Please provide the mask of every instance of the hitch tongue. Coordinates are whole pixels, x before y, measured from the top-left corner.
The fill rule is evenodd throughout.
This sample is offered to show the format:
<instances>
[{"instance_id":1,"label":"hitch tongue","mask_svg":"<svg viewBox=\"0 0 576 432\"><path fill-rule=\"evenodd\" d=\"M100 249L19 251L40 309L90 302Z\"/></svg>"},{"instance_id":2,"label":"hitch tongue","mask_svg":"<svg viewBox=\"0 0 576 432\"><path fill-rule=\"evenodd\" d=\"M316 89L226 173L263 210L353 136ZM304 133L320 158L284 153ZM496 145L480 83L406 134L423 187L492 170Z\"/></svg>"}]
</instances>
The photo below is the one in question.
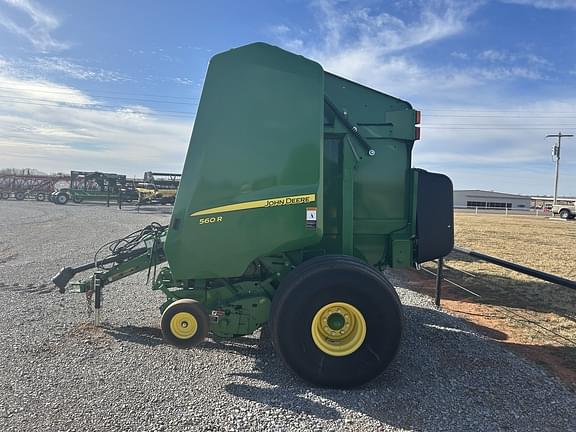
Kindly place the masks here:
<instances>
[{"instance_id":1,"label":"hitch tongue","mask_svg":"<svg viewBox=\"0 0 576 432\"><path fill-rule=\"evenodd\" d=\"M65 294L65 288L69 281L74 277L76 273L73 268L69 267L63 267L59 272L59 273L52 278L52 282L58 287L61 294Z\"/></svg>"}]
</instances>

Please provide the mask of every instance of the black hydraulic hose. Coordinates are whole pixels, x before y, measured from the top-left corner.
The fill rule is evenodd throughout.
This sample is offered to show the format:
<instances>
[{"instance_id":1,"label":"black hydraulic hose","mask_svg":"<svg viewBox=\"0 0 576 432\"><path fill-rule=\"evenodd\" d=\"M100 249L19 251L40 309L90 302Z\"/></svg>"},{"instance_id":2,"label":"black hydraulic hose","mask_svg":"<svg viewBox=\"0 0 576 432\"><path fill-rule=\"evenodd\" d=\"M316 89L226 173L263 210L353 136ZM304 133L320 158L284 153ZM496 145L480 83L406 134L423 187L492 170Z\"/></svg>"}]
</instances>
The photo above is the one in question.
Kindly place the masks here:
<instances>
[{"instance_id":1,"label":"black hydraulic hose","mask_svg":"<svg viewBox=\"0 0 576 432\"><path fill-rule=\"evenodd\" d=\"M485 254L460 247L455 246L453 250L460 253L489 262L514 271L524 274L571 289L576 289L576 281L567 279L559 276L544 272L517 264Z\"/></svg>"}]
</instances>

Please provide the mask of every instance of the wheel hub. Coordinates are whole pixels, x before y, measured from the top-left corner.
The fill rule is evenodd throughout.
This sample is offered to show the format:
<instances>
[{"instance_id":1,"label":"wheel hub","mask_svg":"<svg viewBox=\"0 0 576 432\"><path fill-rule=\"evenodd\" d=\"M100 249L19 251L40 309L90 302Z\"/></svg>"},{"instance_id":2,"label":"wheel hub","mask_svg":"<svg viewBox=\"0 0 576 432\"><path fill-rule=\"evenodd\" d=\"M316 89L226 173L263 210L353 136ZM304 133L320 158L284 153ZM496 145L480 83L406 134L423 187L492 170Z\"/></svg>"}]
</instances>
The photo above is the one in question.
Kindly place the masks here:
<instances>
[{"instance_id":1,"label":"wheel hub","mask_svg":"<svg viewBox=\"0 0 576 432\"><path fill-rule=\"evenodd\" d=\"M198 328L198 324L196 319L191 313L185 312L179 312L174 315L170 321L170 329L173 335L179 339L189 339L193 337L196 333Z\"/></svg>"},{"instance_id":2,"label":"wheel hub","mask_svg":"<svg viewBox=\"0 0 576 432\"><path fill-rule=\"evenodd\" d=\"M356 351L364 341L366 334L366 325L365 320L361 312L354 306L350 304L342 302L334 302L326 305L317 311L313 318L311 328L312 339L317 347L326 354L333 356L344 356L349 355Z\"/></svg>"}]
</instances>

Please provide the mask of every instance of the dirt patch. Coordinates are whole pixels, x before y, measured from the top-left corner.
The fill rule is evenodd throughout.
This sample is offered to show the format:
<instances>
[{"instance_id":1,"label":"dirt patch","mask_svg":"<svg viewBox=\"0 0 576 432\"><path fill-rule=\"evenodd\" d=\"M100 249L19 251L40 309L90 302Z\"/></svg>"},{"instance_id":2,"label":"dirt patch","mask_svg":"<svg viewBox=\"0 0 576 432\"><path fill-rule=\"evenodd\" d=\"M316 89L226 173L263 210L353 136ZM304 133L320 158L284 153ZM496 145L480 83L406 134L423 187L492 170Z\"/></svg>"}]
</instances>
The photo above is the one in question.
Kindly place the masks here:
<instances>
[{"instance_id":1,"label":"dirt patch","mask_svg":"<svg viewBox=\"0 0 576 432\"><path fill-rule=\"evenodd\" d=\"M549 283L456 253L447 256L442 306L473 324L485 335L502 343L535 361L576 389L576 291ZM573 246L576 235L576 223L562 223L532 216L516 216L455 214L455 233L457 245L571 279L576 279L576 250ZM406 276L410 281L409 288L434 296L435 284L432 274L410 270ZM468 293L454 286L451 282L464 286L479 296ZM435 264L427 263L422 267L435 273Z\"/></svg>"},{"instance_id":2,"label":"dirt patch","mask_svg":"<svg viewBox=\"0 0 576 432\"><path fill-rule=\"evenodd\" d=\"M88 345L103 346L108 346L114 342L114 338L107 333L105 327L97 327L91 322L84 322L75 326L68 332L67 337Z\"/></svg>"}]
</instances>

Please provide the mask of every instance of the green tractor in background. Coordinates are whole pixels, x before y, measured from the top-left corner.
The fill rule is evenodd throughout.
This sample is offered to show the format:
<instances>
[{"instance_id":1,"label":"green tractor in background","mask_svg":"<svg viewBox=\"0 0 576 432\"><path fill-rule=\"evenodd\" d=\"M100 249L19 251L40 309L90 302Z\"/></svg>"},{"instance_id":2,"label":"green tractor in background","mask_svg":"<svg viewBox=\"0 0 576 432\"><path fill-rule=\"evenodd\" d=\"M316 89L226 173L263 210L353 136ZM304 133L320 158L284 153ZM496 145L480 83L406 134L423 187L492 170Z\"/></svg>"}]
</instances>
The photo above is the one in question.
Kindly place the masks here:
<instances>
[{"instance_id":1,"label":"green tractor in background","mask_svg":"<svg viewBox=\"0 0 576 432\"><path fill-rule=\"evenodd\" d=\"M152 225L110 245L111 255L77 268L64 268L53 280L62 291L75 274L97 266L95 274L75 286L82 292L97 290L121 278L167 263L155 276L152 289L164 291L167 301L161 305L161 329L166 340L184 348L201 342L208 336L226 338L248 335L267 324L276 352L295 373L315 385L344 388L360 385L378 376L395 357L402 335L402 307L394 288L380 270L385 267L407 267L448 254L453 246L452 184L446 176L411 168L413 142L419 138L419 114L408 103L324 71L318 63L267 44L255 43L216 55L210 62L177 196L169 226Z\"/></svg>"},{"instance_id":2,"label":"green tractor in background","mask_svg":"<svg viewBox=\"0 0 576 432\"><path fill-rule=\"evenodd\" d=\"M112 173L92 172L78 171L70 171L70 188L60 188L52 193L49 197L50 202L62 205L66 204L71 200L77 204L84 202L117 202L120 198L124 201L130 201L137 198L137 193L126 191L127 180L125 175L121 175Z\"/></svg>"}]
</instances>

